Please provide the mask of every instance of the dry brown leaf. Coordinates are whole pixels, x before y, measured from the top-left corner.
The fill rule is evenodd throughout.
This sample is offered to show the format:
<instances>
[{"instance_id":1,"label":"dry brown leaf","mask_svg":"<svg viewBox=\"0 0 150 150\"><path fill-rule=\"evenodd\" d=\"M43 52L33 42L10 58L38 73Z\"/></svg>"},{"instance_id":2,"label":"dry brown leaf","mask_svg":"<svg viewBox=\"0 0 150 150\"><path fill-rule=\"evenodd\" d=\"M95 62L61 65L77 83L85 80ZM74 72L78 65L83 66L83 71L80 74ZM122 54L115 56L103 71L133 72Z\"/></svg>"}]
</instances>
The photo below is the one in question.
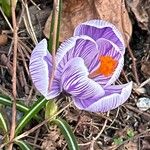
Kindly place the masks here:
<instances>
[{"instance_id":1,"label":"dry brown leaf","mask_svg":"<svg viewBox=\"0 0 150 150\"><path fill-rule=\"evenodd\" d=\"M0 37L0 46L2 46L6 44L7 44L8 38L6 34L1 34Z\"/></svg>"},{"instance_id":2,"label":"dry brown leaf","mask_svg":"<svg viewBox=\"0 0 150 150\"><path fill-rule=\"evenodd\" d=\"M138 148L138 147L137 143L132 142L134 141L129 141L128 143L124 145L124 149L127 150L137 150Z\"/></svg>"},{"instance_id":3,"label":"dry brown leaf","mask_svg":"<svg viewBox=\"0 0 150 150\"><path fill-rule=\"evenodd\" d=\"M150 78L150 62L149 61L145 61L141 63L141 71L142 71L144 76L148 78L149 76Z\"/></svg>"},{"instance_id":4,"label":"dry brown leaf","mask_svg":"<svg viewBox=\"0 0 150 150\"><path fill-rule=\"evenodd\" d=\"M127 4L130 10L137 20L139 26L144 30L150 30L150 25L149 27L150 21L150 1L148 0L127 0Z\"/></svg>"},{"instance_id":5,"label":"dry brown leaf","mask_svg":"<svg viewBox=\"0 0 150 150\"><path fill-rule=\"evenodd\" d=\"M144 139L140 140L142 141L142 145L141 148L142 146L141 150L149 150L150 148L150 138L146 139L148 140Z\"/></svg>"},{"instance_id":6,"label":"dry brown leaf","mask_svg":"<svg viewBox=\"0 0 150 150\"><path fill-rule=\"evenodd\" d=\"M117 26L117 28L121 31L124 36L125 34L128 43L132 32L132 26L127 12L125 7L124 0L112 0L114 1L108 0L75 0L73 1L69 0L65 0L63 4L62 19L61 18L60 42L61 42L68 38L72 36L74 30L77 25L88 20L95 19L101 19L106 20L112 23ZM45 25L44 33L46 37L49 37L50 24L51 20L51 15L50 15Z\"/></svg>"},{"instance_id":7,"label":"dry brown leaf","mask_svg":"<svg viewBox=\"0 0 150 150\"><path fill-rule=\"evenodd\" d=\"M57 150L57 147L63 147L61 146L65 144L63 136L60 135L60 133L59 129L56 128L56 126L51 126L52 129L50 130L49 134L47 134L46 138L45 136L42 144L42 149L47 150Z\"/></svg>"}]
</instances>

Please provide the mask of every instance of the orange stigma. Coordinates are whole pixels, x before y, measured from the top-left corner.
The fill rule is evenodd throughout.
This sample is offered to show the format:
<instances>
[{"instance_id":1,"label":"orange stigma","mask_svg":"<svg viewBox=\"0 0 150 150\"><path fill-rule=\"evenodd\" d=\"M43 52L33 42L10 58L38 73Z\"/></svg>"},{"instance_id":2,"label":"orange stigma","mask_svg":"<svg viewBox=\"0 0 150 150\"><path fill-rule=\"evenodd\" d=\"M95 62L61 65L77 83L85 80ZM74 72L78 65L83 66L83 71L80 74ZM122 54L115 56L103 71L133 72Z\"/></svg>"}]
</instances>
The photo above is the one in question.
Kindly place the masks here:
<instances>
[{"instance_id":1,"label":"orange stigma","mask_svg":"<svg viewBox=\"0 0 150 150\"><path fill-rule=\"evenodd\" d=\"M89 77L94 77L99 75L100 74L101 74L107 77L108 76L110 76L114 71L118 63L117 60L114 59L110 56L101 56L100 55L99 60L101 63L99 67L94 72L89 75Z\"/></svg>"}]
</instances>

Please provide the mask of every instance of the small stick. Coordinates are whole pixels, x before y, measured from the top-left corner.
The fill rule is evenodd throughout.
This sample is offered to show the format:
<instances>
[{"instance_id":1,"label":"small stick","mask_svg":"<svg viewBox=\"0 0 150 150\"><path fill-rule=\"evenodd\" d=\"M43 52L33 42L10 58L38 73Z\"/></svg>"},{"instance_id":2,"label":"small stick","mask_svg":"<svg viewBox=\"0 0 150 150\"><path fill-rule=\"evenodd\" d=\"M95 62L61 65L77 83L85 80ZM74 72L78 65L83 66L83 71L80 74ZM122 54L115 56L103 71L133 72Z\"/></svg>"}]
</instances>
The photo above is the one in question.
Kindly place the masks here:
<instances>
[{"instance_id":1,"label":"small stick","mask_svg":"<svg viewBox=\"0 0 150 150\"><path fill-rule=\"evenodd\" d=\"M121 72L127 82L129 82L129 81L126 75L124 70L121 71L123 72Z\"/></svg>"},{"instance_id":2,"label":"small stick","mask_svg":"<svg viewBox=\"0 0 150 150\"><path fill-rule=\"evenodd\" d=\"M134 107L130 105L125 105L128 109L134 111L136 113L138 113L138 115L142 115L146 117L144 118L148 118L149 121L150 117L150 114L142 111L138 109L137 109Z\"/></svg>"},{"instance_id":3,"label":"small stick","mask_svg":"<svg viewBox=\"0 0 150 150\"><path fill-rule=\"evenodd\" d=\"M18 40L21 45L30 53L33 51L23 42L19 39L20 40Z\"/></svg>"},{"instance_id":4,"label":"small stick","mask_svg":"<svg viewBox=\"0 0 150 150\"><path fill-rule=\"evenodd\" d=\"M142 83L141 82L140 88L144 86L149 83L150 83L150 78L147 79L147 80Z\"/></svg>"},{"instance_id":5,"label":"small stick","mask_svg":"<svg viewBox=\"0 0 150 150\"><path fill-rule=\"evenodd\" d=\"M16 21L16 12L15 14L16 4L17 2L15 0L11 0L11 5L12 15L13 31L13 35L14 45L13 49L14 47L13 52L13 69L12 84L13 99L12 114L12 123L10 133L10 141L12 141L15 135L16 121L16 94L17 96L16 92L17 88L16 90L16 79L17 63L17 50L18 34L17 36L18 27ZM13 146L13 143L14 142L10 143L10 146L9 144L8 150L12 150Z\"/></svg>"},{"instance_id":6,"label":"small stick","mask_svg":"<svg viewBox=\"0 0 150 150\"><path fill-rule=\"evenodd\" d=\"M133 64L132 65L132 69L134 73L135 77L135 80L138 85L140 85L140 84L137 72L136 64L136 60L133 54L132 50L129 45L128 43L127 47L130 55L132 59Z\"/></svg>"},{"instance_id":7,"label":"small stick","mask_svg":"<svg viewBox=\"0 0 150 150\"><path fill-rule=\"evenodd\" d=\"M32 0L29 1L39 10L41 10L41 8Z\"/></svg>"},{"instance_id":8,"label":"small stick","mask_svg":"<svg viewBox=\"0 0 150 150\"><path fill-rule=\"evenodd\" d=\"M28 105L31 100L34 89L33 84L29 92L29 93L26 104Z\"/></svg>"},{"instance_id":9,"label":"small stick","mask_svg":"<svg viewBox=\"0 0 150 150\"><path fill-rule=\"evenodd\" d=\"M19 44L23 52L23 56L24 54L28 59L29 60L30 60L30 56L29 53L23 45L22 47L22 45L19 41Z\"/></svg>"},{"instance_id":10,"label":"small stick","mask_svg":"<svg viewBox=\"0 0 150 150\"><path fill-rule=\"evenodd\" d=\"M8 19L2 9L0 5L0 10L3 16L11 30L12 32L13 30L12 25L10 23Z\"/></svg>"},{"instance_id":11,"label":"small stick","mask_svg":"<svg viewBox=\"0 0 150 150\"><path fill-rule=\"evenodd\" d=\"M95 136L91 142L90 146L90 150L94 150L94 144L96 140L100 137L105 128L107 124L108 120L106 119L104 123L104 125L101 130L97 135L96 138ZM110 111L107 112L107 117L109 117L109 115Z\"/></svg>"},{"instance_id":12,"label":"small stick","mask_svg":"<svg viewBox=\"0 0 150 150\"><path fill-rule=\"evenodd\" d=\"M20 45L18 43L19 48L18 46L18 49L21 55L24 66L26 71L29 77L29 71L25 58Z\"/></svg>"},{"instance_id":13,"label":"small stick","mask_svg":"<svg viewBox=\"0 0 150 150\"><path fill-rule=\"evenodd\" d=\"M40 131L40 129L38 129L35 135L34 143L33 147L34 145L33 149L35 149L35 146L37 142Z\"/></svg>"},{"instance_id":14,"label":"small stick","mask_svg":"<svg viewBox=\"0 0 150 150\"><path fill-rule=\"evenodd\" d=\"M49 81L49 85L48 89L50 90L51 86L52 86L52 82L54 78L54 75L56 67L56 60L55 55L56 51L56 47L57 33L58 20L59 12L58 14L59 2L61 0L54 0L53 8L54 14L54 26L53 37L52 52L52 62L53 66L52 64L52 70L51 77Z\"/></svg>"},{"instance_id":15,"label":"small stick","mask_svg":"<svg viewBox=\"0 0 150 150\"><path fill-rule=\"evenodd\" d=\"M25 26L27 30L31 37L31 38L35 45L39 42L38 41L35 33L34 30L31 20L31 19L28 6L27 1L28 0L25 0L25 2L22 0L22 2L25 8L25 13L23 18Z\"/></svg>"}]
</instances>

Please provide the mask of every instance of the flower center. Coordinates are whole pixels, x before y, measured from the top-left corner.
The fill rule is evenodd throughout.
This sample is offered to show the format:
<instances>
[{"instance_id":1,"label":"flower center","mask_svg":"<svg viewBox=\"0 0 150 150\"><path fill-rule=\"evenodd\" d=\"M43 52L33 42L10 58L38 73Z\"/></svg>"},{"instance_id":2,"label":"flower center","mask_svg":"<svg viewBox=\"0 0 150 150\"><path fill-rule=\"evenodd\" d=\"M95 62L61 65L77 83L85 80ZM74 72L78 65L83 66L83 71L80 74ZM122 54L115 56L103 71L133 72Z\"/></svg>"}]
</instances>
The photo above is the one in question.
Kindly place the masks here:
<instances>
[{"instance_id":1,"label":"flower center","mask_svg":"<svg viewBox=\"0 0 150 150\"><path fill-rule=\"evenodd\" d=\"M108 76L110 76L114 71L118 63L117 60L116 60L110 56L100 56L99 59L100 63L101 63L97 69L98 70L96 70L88 76L91 78L92 77L99 76L97 75L101 74L107 77Z\"/></svg>"}]
</instances>

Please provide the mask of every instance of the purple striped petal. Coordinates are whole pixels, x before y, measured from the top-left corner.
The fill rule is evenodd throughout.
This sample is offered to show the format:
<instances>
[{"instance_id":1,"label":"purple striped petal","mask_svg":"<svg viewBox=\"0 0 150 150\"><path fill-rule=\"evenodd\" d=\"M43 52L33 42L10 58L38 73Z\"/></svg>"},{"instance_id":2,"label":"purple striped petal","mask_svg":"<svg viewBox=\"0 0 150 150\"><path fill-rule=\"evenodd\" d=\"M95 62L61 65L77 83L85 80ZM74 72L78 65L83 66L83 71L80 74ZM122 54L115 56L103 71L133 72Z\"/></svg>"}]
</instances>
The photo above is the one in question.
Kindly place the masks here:
<instances>
[{"instance_id":1,"label":"purple striped petal","mask_svg":"<svg viewBox=\"0 0 150 150\"><path fill-rule=\"evenodd\" d=\"M97 40L97 41L99 53L100 56L110 56L116 60L119 60L122 54L120 51L120 50L117 45L110 41L106 39L102 38L100 39Z\"/></svg>"},{"instance_id":2,"label":"purple striped petal","mask_svg":"<svg viewBox=\"0 0 150 150\"><path fill-rule=\"evenodd\" d=\"M129 83L121 85L116 85L110 86L105 89L105 96L104 96L89 106L88 105L85 109L86 101L86 100L75 99L74 102L75 104L79 109L93 112L106 112L110 110L114 109L123 104L129 97L131 93L132 89L132 82Z\"/></svg>"},{"instance_id":3,"label":"purple striped petal","mask_svg":"<svg viewBox=\"0 0 150 150\"><path fill-rule=\"evenodd\" d=\"M122 69L124 64L124 59L122 53L120 53L120 51L117 45L116 45L110 41L102 38L100 39L98 39L97 42L99 51L99 55L102 56L110 56L114 59L118 61L118 63L117 67L113 73L113 74L107 77L103 75L100 75L93 78L94 81L98 82L98 83L103 85L105 84L107 85L105 86L110 85L116 81L120 75ZM99 67L98 65L96 68L95 66L95 70L96 70L98 66Z\"/></svg>"},{"instance_id":4,"label":"purple striped petal","mask_svg":"<svg viewBox=\"0 0 150 150\"><path fill-rule=\"evenodd\" d=\"M52 58L50 54L47 49L47 43L46 39L44 39L39 43L37 44L33 51L31 55L29 67L30 72L32 80L35 86L41 94L45 96L48 99L56 97L59 93L59 84L54 80L53 84L52 85L50 93L48 89L49 84L49 80L51 72L52 66Z\"/></svg>"},{"instance_id":5,"label":"purple striped petal","mask_svg":"<svg viewBox=\"0 0 150 150\"><path fill-rule=\"evenodd\" d=\"M58 69L61 72L67 62L71 59L75 57L80 57L85 60L84 61L84 62L87 67L89 71L93 70L98 63L98 49L97 44L94 40L87 36L74 36L76 37L72 37L61 44L58 50L56 56L58 65Z\"/></svg>"},{"instance_id":6,"label":"purple striped petal","mask_svg":"<svg viewBox=\"0 0 150 150\"><path fill-rule=\"evenodd\" d=\"M62 78L62 86L64 91L72 95L72 97L75 97L75 99L85 99L87 105L90 105L97 100L102 96L104 95L104 91L102 87L99 84L88 78L88 74L89 74L87 69L84 63L84 61L83 59L79 57L74 57L76 58L71 59L66 65L63 71Z\"/></svg>"},{"instance_id":7,"label":"purple striped petal","mask_svg":"<svg viewBox=\"0 0 150 150\"><path fill-rule=\"evenodd\" d=\"M122 52L123 54L125 51L125 45L121 34L117 28L112 24L108 22L101 20L92 20L88 21L79 25L75 28L74 34L75 36L84 35L90 36L92 38L96 41L97 40L100 38L104 38L111 41L117 45Z\"/></svg>"}]
</instances>

